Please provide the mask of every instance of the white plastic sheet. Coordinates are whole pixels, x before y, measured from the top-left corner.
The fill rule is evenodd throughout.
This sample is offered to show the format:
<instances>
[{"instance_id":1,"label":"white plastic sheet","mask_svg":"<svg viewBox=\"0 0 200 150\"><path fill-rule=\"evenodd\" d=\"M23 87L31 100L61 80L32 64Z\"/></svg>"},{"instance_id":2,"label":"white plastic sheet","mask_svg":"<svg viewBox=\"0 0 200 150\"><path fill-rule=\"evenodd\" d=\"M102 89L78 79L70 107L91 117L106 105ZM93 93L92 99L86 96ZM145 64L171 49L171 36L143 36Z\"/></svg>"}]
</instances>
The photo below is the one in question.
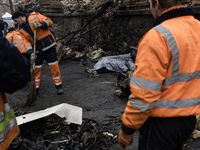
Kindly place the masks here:
<instances>
[{"instance_id":1,"label":"white plastic sheet","mask_svg":"<svg viewBox=\"0 0 200 150\"><path fill-rule=\"evenodd\" d=\"M71 123L77 124L81 125L82 123L82 108L76 106L70 105L66 103L62 103L64 104L61 104L48 108L44 110L39 111L27 114L16 117L16 118L18 125L21 125L37 119L42 118L48 116L52 114L56 114L62 118L64 118L65 116L66 120L65 121L70 124Z\"/></svg>"}]
</instances>

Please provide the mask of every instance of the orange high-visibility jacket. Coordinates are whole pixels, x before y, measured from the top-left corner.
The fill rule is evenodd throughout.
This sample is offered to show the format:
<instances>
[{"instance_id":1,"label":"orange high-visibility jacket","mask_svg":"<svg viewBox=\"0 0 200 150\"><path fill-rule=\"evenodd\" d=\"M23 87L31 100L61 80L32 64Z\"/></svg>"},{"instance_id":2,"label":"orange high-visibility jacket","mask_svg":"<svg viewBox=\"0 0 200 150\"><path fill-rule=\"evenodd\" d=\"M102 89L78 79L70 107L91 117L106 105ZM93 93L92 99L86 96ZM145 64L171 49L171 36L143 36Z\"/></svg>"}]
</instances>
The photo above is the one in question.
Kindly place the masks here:
<instances>
[{"instance_id":1,"label":"orange high-visibility jacket","mask_svg":"<svg viewBox=\"0 0 200 150\"><path fill-rule=\"evenodd\" d=\"M10 32L6 35L7 40L13 44L15 46L16 46L21 53L28 53L26 52L32 49L32 47L31 43L30 43L24 38L23 37L19 32L20 31L15 30ZM27 44L24 44L25 43Z\"/></svg>"},{"instance_id":2,"label":"orange high-visibility jacket","mask_svg":"<svg viewBox=\"0 0 200 150\"><path fill-rule=\"evenodd\" d=\"M0 150L7 150L10 145L10 144L13 140L19 133L19 128L16 121L15 115L13 109L11 109L8 103L8 100L5 94L6 93L0 92L0 125Z\"/></svg>"},{"instance_id":3,"label":"orange high-visibility jacket","mask_svg":"<svg viewBox=\"0 0 200 150\"><path fill-rule=\"evenodd\" d=\"M200 114L200 58L200 21L196 19L191 15L182 15L182 16L171 18L164 21L147 32L140 41L136 58L135 67L130 83L130 88L132 93L122 116L122 122L126 127L134 129L139 129L144 123L149 116L154 117L159 117L163 118L168 117L175 117L188 116ZM183 6L178 6L177 8L186 8ZM177 7L167 10L171 11Z\"/></svg>"},{"instance_id":4,"label":"orange high-visibility jacket","mask_svg":"<svg viewBox=\"0 0 200 150\"><path fill-rule=\"evenodd\" d=\"M41 13L33 12L25 17L27 22L26 24L22 26L18 29L19 31L27 40L29 42L33 45L34 43L33 44L34 38L33 40L34 34L34 28L30 25L33 23L37 22L42 24L42 27L40 27L36 29L36 50L39 51L44 51L49 49L55 46L56 46L56 42L54 37L51 32L48 28L49 27L53 24L53 21L49 18L40 14ZM29 54L33 52L33 50L32 50L26 52Z\"/></svg>"}]
</instances>

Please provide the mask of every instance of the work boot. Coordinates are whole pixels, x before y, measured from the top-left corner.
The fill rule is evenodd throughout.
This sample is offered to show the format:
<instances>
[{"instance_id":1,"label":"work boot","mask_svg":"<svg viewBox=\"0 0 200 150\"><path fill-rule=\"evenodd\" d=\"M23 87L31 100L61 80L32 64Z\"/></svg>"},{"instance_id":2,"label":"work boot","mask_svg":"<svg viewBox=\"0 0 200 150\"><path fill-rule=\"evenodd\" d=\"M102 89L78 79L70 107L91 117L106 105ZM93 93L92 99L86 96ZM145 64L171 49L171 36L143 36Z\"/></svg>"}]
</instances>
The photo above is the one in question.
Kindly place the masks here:
<instances>
[{"instance_id":1,"label":"work boot","mask_svg":"<svg viewBox=\"0 0 200 150\"><path fill-rule=\"evenodd\" d=\"M59 95L63 94L63 90L60 88L61 89L57 89L57 94Z\"/></svg>"}]
</instances>

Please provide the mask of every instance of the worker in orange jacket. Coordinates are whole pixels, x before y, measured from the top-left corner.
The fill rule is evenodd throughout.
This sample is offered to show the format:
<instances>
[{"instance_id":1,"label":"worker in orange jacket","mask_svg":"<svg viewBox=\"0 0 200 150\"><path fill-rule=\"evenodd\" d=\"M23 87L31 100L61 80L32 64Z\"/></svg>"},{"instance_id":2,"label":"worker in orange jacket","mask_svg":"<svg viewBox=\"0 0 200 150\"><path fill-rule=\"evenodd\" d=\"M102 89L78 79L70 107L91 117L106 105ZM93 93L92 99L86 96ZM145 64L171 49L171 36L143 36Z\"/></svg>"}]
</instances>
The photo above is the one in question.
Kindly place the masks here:
<instances>
[{"instance_id":1,"label":"worker in orange jacket","mask_svg":"<svg viewBox=\"0 0 200 150\"><path fill-rule=\"evenodd\" d=\"M6 35L6 39L10 42L15 46L17 47L19 51L29 59L28 54L27 56L27 51L31 49L32 49L32 47L31 43L28 42L17 29L16 31L15 28L9 28L9 30L7 34ZM24 44L25 43L27 44Z\"/></svg>"},{"instance_id":2,"label":"worker in orange jacket","mask_svg":"<svg viewBox=\"0 0 200 150\"><path fill-rule=\"evenodd\" d=\"M133 141L133 134L138 128L140 132L139 143L139 150L181 150L184 142L194 130L196 122L196 115L200 114L200 77L200 46L199 42L200 36L200 21L194 18L192 9L183 5L182 4L182 0L149 0L151 13L155 19L153 28L148 31L142 38L139 43L135 64L135 68L130 81L130 87L131 93L122 117L122 127L118 137L121 147L125 148L125 146L131 145Z\"/></svg>"},{"instance_id":3,"label":"worker in orange jacket","mask_svg":"<svg viewBox=\"0 0 200 150\"><path fill-rule=\"evenodd\" d=\"M35 79L37 94L39 91L40 81L42 66L43 61L45 60L48 64L50 68L53 78L55 85L56 90L57 88L57 94L63 94L62 85L62 80L60 71L57 58L56 49L56 42L54 37L48 27L50 27L53 23L51 19L39 13L35 12L33 12L29 14L25 14L21 12L18 11L13 13L12 18L17 26L18 24L19 26L18 31L25 37L27 41L33 45L34 39L34 29L36 29L36 50L35 71ZM27 52L31 59L32 61L35 57L33 51L33 49L29 49ZM29 43L24 43L27 44Z\"/></svg>"},{"instance_id":4,"label":"worker in orange jacket","mask_svg":"<svg viewBox=\"0 0 200 150\"><path fill-rule=\"evenodd\" d=\"M5 38L0 38L0 69L1 70L0 77L0 150L7 150L14 138L19 134L19 130L13 109L9 106L9 102L7 96L6 98L6 93L7 93L11 94L25 86L29 80L30 76L30 62L20 53L18 49L14 46Z\"/></svg>"}]
</instances>

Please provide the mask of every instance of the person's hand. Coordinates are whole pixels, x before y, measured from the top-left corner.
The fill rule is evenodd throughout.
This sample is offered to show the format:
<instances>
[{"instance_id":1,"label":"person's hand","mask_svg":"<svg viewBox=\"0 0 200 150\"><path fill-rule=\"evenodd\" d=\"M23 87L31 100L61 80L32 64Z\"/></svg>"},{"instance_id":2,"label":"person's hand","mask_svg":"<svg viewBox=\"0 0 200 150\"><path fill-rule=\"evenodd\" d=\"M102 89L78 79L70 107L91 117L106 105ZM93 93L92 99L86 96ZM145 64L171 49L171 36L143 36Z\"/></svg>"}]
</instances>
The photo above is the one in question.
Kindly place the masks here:
<instances>
[{"instance_id":1,"label":"person's hand","mask_svg":"<svg viewBox=\"0 0 200 150\"><path fill-rule=\"evenodd\" d=\"M40 23L34 22L36 23L32 23L31 26L33 26L34 29L37 29L38 27L42 27L42 24Z\"/></svg>"},{"instance_id":2,"label":"person's hand","mask_svg":"<svg viewBox=\"0 0 200 150\"><path fill-rule=\"evenodd\" d=\"M125 148L125 146L129 146L132 145L133 141L133 134L130 135L126 134L121 130L119 134L118 139L120 145L124 150Z\"/></svg>"},{"instance_id":3,"label":"person's hand","mask_svg":"<svg viewBox=\"0 0 200 150\"><path fill-rule=\"evenodd\" d=\"M32 63L35 61L36 57L34 53L31 53L30 58Z\"/></svg>"}]
</instances>

